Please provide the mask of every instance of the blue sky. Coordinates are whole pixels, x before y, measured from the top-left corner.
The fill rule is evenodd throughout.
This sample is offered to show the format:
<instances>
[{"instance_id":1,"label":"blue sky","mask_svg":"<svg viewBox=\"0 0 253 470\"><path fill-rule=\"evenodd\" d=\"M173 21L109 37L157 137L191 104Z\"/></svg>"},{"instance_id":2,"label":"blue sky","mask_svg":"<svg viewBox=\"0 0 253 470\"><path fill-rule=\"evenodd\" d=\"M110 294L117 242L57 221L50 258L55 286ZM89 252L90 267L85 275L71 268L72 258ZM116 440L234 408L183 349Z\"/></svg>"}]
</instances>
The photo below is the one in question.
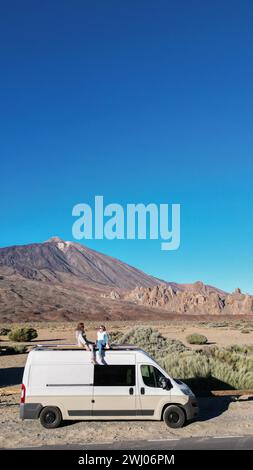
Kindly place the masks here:
<instances>
[{"instance_id":1,"label":"blue sky","mask_svg":"<svg viewBox=\"0 0 253 470\"><path fill-rule=\"evenodd\" d=\"M120 259L163 279L184 282L204 281L229 291L238 286L253 294L252 274L253 258L252 242L253 236L252 133L253 87L252 73L253 21L253 4L249 1L215 1L125 0L21 1L1 2L0 29L0 143L1 169L0 204L1 223L0 246L43 241L53 235L72 240L72 206L80 202L93 203L95 195L103 195L106 203L181 203L181 247L175 252L161 252L159 241L87 241L85 245Z\"/></svg>"}]
</instances>

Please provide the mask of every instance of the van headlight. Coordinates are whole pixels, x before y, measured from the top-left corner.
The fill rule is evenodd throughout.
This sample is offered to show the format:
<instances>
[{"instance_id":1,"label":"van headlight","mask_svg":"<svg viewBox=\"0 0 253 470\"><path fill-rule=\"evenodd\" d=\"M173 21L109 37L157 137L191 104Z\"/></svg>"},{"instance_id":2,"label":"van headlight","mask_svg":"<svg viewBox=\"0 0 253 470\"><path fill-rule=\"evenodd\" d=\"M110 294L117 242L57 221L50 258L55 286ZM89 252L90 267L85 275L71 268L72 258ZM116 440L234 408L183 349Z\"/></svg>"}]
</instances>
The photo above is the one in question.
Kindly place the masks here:
<instances>
[{"instance_id":1,"label":"van headlight","mask_svg":"<svg viewBox=\"0 0 253 470\"><path fill-rule=\"evenodd\" d=\"M192 393L191 389L188 388L184 390L185 394L191 396L195 396L193 392Z\"/></svg>"},{"instance_id":2,"label":"van headlight","mask_svg":"<svg viewBox=\"0 0 253 470\"><path fill-rule=\"evenodd\" d=\"M181 388L184 393L189 396L193 396L193 397L195 396L191 389L186 385L185 385Z\"/></svg>"},{"instance_id":3,"label":"van headlight","mask_svg":"<svg viewBox=\"0 0 253 470\"><path fill-rule=\"evenodd\" d=\"M187 384L178 379L172 379L180 386L180 390L184 393L189 396L191 396L195 397L195 395L192 391L188 386Z\"/></svg>"}]
</instances>

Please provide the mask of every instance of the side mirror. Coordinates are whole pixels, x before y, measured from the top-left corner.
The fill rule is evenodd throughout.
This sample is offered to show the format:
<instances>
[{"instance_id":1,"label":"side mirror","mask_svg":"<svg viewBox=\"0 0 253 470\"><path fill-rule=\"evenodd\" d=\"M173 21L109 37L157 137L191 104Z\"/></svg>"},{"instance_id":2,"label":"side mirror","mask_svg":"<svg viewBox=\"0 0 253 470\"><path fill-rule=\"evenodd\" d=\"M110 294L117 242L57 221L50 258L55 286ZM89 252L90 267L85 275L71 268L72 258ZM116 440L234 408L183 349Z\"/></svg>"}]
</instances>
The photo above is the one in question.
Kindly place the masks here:
<instances>
[{"instance_id":1,"label":"side mirror","mask_svg":"<svg viewBox=\"0 0 253 470\"><path fill-rule=\"evenodd\" d=\"M159 382L160 387L164 389L169 390L173 387L172 386L170 379L168 379L164 377L160 377Z\"/></svg>"},{"instance_id":2,"label":"side mirror","mask_svg":"<svg viewBox=\"0 0 253 470\"><path fill-rule=\"evenodd\" d=\"M166 389L169 390L172 388L172 384L170 380L170 379L167 378L166 381Z\"/></svg>"}]
</instances>

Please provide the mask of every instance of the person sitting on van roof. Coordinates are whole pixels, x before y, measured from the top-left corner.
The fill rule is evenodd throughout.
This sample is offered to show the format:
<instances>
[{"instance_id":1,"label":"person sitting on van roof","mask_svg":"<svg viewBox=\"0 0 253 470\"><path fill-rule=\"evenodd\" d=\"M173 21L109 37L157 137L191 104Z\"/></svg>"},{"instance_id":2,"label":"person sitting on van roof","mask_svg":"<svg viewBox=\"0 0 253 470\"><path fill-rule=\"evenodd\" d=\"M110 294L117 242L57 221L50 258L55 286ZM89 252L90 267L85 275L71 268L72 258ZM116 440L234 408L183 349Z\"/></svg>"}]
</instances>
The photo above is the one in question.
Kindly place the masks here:
<instances>
[{"instance_id":1,"label":"person sitting on van roof","mask_svg":"<svg viewBox=\"0 0 253 470\"><path fill-rule=\"evenodd\" d=\"M78 347L82 347L89 351L91 351L91 358L92 362L95 362L96 358L94 344L90 341L87 338L85 334L84 325L85 324L81 322L79 323L78 324L75 333L77 343Z\"/></svg>"},{"instance_id":2,"label":"person sitting on van roof","mask_svg":"<svg viewBox=\"0 0 253 470\"><path fill-rule=\"evenodd\" d=\"M97 333L97 340L96 345L98 349L100 358L102 358L102 352L103 348L109 349L110 348L109 343L109 336L104 325L101 325L98 330Z\"/></svg>"}]
</instances>

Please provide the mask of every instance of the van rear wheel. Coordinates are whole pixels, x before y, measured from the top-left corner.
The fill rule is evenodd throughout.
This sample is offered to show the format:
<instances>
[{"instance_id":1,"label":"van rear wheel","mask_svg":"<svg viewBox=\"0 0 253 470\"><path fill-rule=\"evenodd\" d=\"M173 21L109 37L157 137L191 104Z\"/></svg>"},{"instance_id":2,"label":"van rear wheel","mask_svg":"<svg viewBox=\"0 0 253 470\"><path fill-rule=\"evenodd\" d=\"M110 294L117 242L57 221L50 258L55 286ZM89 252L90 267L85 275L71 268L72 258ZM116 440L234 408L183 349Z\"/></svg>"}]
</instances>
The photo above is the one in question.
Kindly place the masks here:
<instances>
[{"instance_id":1,"label":"van rear wheel","mask_svg":"<svg viewBox=\"0 0 253 470\"><path fill-rule=\"evenodd\" d=\"M178 406L174 405L169 405L165 410L163 416L163 418L167 426L171 428L180 428L184 426L186 419L184 411Z\"/></svg>"},{"instance_id":2,"label":"van rear wheel","mask_svg":"<svg viewBox=\"0 0 253 470\"><path fill-rule=\"evenodd\" d=\"M61 424L62 420L62 416L60 411L59 408L55 407L48 406L44 408L43 408L40 414L40 422L42 426L48 429L51 429L56 428Z\"/></svg>"}]
</instances>

